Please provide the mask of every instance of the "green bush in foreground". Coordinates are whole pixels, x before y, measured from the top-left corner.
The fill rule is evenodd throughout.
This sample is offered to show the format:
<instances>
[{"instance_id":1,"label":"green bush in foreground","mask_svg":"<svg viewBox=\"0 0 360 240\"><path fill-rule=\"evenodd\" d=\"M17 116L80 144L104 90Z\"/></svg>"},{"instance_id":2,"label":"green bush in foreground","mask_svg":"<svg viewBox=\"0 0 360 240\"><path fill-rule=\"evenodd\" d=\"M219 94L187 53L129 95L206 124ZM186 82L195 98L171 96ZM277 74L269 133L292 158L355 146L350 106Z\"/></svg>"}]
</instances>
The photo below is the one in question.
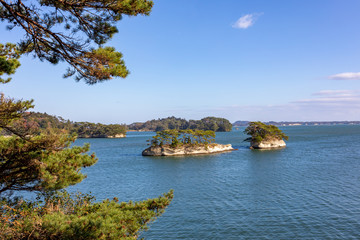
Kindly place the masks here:
<instances>
[{"instance_id":1,"label":"green bush in foreground","mask_svg":"<svg viewBox=\"0 0 360 240\"><path fill-rule=\"evenodd\" d=\"M79 194L72 196L65 191L46 196L44 202L30 202L19 200L10 201L5 199L1 201L0 214L0 239L37 239L35 240L57 239L137 239L141 231L147 230L147 224L155 219L163 213L165 208L169 205L173 197L173 190L157 198L138 202L119 203L117 199L103 201L98 203L94 202L95 198L89 195Z\"/></svg>"},{"instance_id":2,"label":"green bush in foreground","mask_svg":"<svg viewBox=\"0 0 360 240\"><path fill-rule=\"evenodd\" d=\"M259 121L257 122L250 122L249 125L244 131L245 135L246 134L251 136L243 141L260 142L264 140L270 140L274 139L281 140L283 139L288 140L288 136L287 136L277 127L273 125L267 125Z\"/></svg>"},{"instance_id":3,"label":"green bush in foreground","mask_svg":"<svg viewBox=\"0 0 360 240\"><path fill-rule=\"evenodd\" d=\"M31 101L23 101L10 99L1 94L0 103L0 130L5 129L13 135L8 137L0 136L0 239L136 239L141 231L147 230L147 224L162 214L164 210L169 204L173 197L172 191L161 197L140 202L118 203L116 199L96 203L94 198L89 195L70 196L67 192L57 192L55 191L80 182L87 176L81 173L81 169L95 164L97 160L94 154L88 155L89 145L70 147L75 138L55 129L47 129L38 135L33 133L39 130L29 126L22 126L23 113L33 106ZM37 201L28 201L20 199L13 199L10 194L21 190L46 194Z\"/></svg>"},{"instance_id":4,"label":"green bush in foreground","mask_svg":"<svg viewBox=\"0 0 360 240\"><path fill-rule=\"evenodd\" d=\"M117 199L104 201L97 203L92 196L79 194L74 197L65 192L57 192L55 191L80 182L87 176L81 173L81 169L95 164L97 160L94 154L88 155L89 145L71 147L71 143L77 139L61 130L49 128L45 130L40 130L35 126L24 121L24 114L33 107L33 101L14 100L0 93L0 132L5 130L9 133L9 137L0 136L0 239L31 239L35 240L60 239L136 239L142 231L147 230L147 224L163 213L164 209L169 205L173 197L172 191L158 198L137 202L119 203ZM13 74L20 65L18 61L19 56L17 46L10 44L0 45L0 83L8 83L11 78L2 78L4 74ZM30 201L12 198L12 193L22 191L41 193L37 201Z\"/></svg>"}]
</instances>

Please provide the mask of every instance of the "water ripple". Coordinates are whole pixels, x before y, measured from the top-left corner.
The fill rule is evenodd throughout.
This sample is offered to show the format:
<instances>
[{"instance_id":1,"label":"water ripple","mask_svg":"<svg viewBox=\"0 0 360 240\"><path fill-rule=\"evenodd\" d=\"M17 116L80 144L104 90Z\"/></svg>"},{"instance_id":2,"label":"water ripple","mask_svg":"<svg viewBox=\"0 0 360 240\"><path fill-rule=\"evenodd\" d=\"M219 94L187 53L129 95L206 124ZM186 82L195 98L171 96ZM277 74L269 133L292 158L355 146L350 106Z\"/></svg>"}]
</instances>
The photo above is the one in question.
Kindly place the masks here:
<instances>
[{"instance_id":1,"label":"water ripple","mask_svg":"<svg viewBox=\"0 0 360 240\"><path fill-rule=\"evenodd\" d=\"M150 226L150 231L141 235L147 239L360 239L360 126L350 126L312 127L288 127L283 129L290 137L287 148L275 151L253 151L248 149L248 143L244 143L245 136L239 131L217 134L217 141L221 143L231 143L238 151L215 155L172 158L147 158L139 155L146 146L146 140L152 135L148 133L129 133L129 139L91 139L78 141L79 145L85 141L91 142L91 147L100 159L94 167L84 169L88 176L86 180L69 190L91 191L100 199L116 196L125 201L130 199L139 200L157 196L171 188L175 190L175 198L163 216Z\"/></svg>"}]
</instances>

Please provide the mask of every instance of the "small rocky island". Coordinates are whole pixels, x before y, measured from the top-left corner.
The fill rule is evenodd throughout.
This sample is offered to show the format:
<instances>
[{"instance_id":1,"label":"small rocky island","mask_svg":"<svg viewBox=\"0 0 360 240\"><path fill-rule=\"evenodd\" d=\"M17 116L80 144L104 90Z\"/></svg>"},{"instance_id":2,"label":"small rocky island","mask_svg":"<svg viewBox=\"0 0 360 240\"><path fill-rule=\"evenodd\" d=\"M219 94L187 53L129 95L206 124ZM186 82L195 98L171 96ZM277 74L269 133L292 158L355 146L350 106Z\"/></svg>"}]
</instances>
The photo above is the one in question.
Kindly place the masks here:
<instances>
[{"instance_id":1,"label":"small rocky island","mask_svg":"<svg viewBox=\"0 0 360 240\"><path fill-rule=\"evenodd\" d=\"M261 122L250 122L249 125L244 131L245 134L250 135L250 137L244 140L250 142L250 148L253 149L275 149L282 148L286 147L286 144L284 140L288 140L288 136L287 136L277 127L273 125L268 125Z\"/></svg>"},{"instance_id":2,"label":"small rocky island","mask_svg":"<svg viewBox=\"0 0 360 240\"><path fill-rule=\"evenodd\" d=\"M114 134L116 135L107 136L107 138L125 138L126 136L126 134Z\"/></svg>"},{"instance_id":3,"label":"small rocky island","mask_svg":"<svg viewBox=\"0 0 360 240\"><path fill-rule=\"evenodd\" d=\"M192 130L164 130L157 133L150 141L150 147L144 150L142 153L143 156L168 156L191 155L209 154L233 151L231 144L224 145L214 143L215 133L214 131Z\"/></svg>"}]
</instances>

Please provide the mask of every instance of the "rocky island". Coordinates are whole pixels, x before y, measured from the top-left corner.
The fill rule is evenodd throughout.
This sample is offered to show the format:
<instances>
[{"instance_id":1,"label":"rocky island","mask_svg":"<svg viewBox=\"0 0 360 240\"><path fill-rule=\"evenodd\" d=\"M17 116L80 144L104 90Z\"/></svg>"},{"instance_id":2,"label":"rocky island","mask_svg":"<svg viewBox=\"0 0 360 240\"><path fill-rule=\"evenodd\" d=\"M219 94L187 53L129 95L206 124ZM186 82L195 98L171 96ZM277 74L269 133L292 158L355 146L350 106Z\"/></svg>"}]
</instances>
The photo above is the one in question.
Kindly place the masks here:
<instances>
[{"instance_id":1,"label":"rocky island","mask_svg":"<svg viewBox=\"0 0 360 240\"><path fill-rule=\"evenodd\" d=\"M220 144L211 144L206 147L204 146L182 146L175 148L173 148L169 146L165 146L159 147L161 146L150 147L144 150L142 153L143 156L166 156L185 155L189 155L208 154L225 152L234 150L231 145L231 144L224 145Z\"/></svg>"},{"instance_id":2,"label":"rocky island","mask_svg":"<svg viewBox=\"0 0 360 240\"><path fill-rule=\"evenodd\" d=\"M164 130L157 133L150 141L151 146L143 151L142 154L144 156L168 156L191 155L197 155L219 153L231 151L236 150L232 148L231 144L226 145L213 143L215 136L215 131L191 130Z\"/></svg>"},{"instance_id":3,"label":"rocky island","mask_svg":"<svg viewBox=\"0 0 360 240\"><path fill-rule=\"evenodd\" d=\"M253 149L273 149L282 148L286 147L286 144L284 140L288 140L288 136L287 136L277 127L273 125L268 125L261 122L250 122L249 125L244 131L245 134L250 135L250 137L244 140L250 142L250 148Z\"/></svg>"}]
</instances>

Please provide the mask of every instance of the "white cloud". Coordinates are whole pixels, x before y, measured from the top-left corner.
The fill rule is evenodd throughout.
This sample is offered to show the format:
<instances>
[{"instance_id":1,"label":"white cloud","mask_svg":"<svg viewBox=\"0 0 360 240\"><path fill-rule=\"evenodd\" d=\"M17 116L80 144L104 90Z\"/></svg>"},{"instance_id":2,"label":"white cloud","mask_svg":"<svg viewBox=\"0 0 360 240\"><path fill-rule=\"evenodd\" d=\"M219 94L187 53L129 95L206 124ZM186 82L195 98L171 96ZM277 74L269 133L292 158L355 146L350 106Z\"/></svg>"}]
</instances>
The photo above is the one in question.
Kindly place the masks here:
<instances>
[{"instance_id":1,"label":"white cloud","mask_svg":"<svg viewBox=\"0 0 360 240\"><path fill-rule=\"evenodd\" d=\"M232 25L233 28L244 29L246 29L253 25L259 16L263 14L253 13L255 14L248 14L241 17Z\"/></svg>"},{"instance_id":2,"label":"white cloud","mask_svg":"<svg viewBox=\"0 0 360 240\"><path fill-rule=\"evenodd\" d=\"M360 72L344 72L346 73L342 73L329 76L329 79L340 80L360 80Z\"/></svg>"},{"instance_id":3,"label":"white cloud","mask_svg":"<svg viewBox=\"0 0 360 240\"><path fill-rule=\"evenodd\" d=\"M354 90L322 90L322 91L312 94L315 98L306 99L298 100L293 103L308 104L330 105L337 106L341 106L341 105L345 107L348 106L360 106L360 95L358 91Z\"/></svg>"}]
</instances>

